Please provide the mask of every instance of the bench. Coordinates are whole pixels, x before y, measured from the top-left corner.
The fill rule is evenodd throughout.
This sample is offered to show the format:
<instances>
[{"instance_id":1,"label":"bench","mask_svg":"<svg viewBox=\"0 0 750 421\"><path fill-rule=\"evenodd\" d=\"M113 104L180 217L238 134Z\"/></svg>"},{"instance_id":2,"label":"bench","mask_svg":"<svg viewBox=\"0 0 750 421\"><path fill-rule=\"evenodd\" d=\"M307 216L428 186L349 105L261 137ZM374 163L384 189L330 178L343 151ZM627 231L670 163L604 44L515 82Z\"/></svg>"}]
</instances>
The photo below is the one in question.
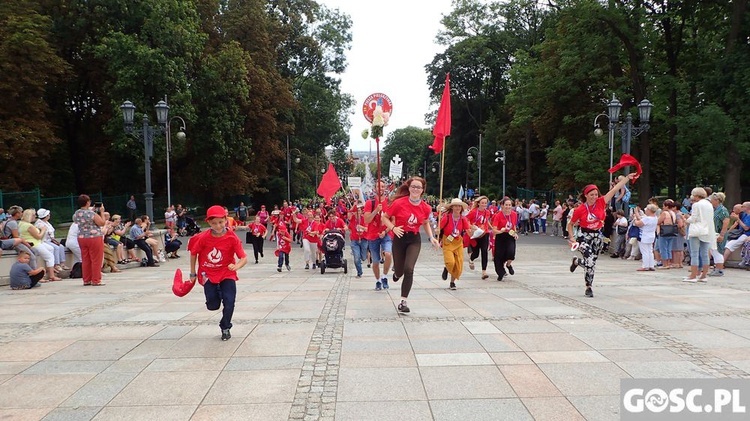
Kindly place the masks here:
<instances>
[{"instance_id":1,"label":"bench","mask_svg":"<svg viewBox=\"0 0 750 421\"><path fill-rule=\"evenodd\" d=\"M12 250L3 250L0 259L0 287L10 285L10 280L9 275L11 267L17 260L17 253ZM162 229L152 230L154 236L159 242L159 249L164 250L165 242L165 237L167 230ZM75 257L73 253L66 249L65 258L65 266L72 267L75 262ZM117 265L119 269L126 269L140 266L140 262L133 262L123 265ZM139 248L135 246L134 250L139 259L146 258L146 254ZM45 267L45 262L41 257L37 256L37 267ZM57 275L63 278L69 278L69 272L64 272ZM186 242L182 245L186 248Z\"/></svg>"}]
</instances>

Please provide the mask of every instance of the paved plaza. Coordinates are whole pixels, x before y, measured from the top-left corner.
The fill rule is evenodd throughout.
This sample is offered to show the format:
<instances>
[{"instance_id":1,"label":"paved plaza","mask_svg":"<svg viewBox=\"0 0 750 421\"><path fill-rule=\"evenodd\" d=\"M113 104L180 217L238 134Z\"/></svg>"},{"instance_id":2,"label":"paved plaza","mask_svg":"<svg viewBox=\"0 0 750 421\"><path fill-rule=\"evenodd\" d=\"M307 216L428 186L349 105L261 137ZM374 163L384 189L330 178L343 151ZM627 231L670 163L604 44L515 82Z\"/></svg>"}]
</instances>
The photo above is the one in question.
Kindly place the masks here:
<instances>
[{"instance_id":1,"label":"paved plaza","mask_svg":"<svg viewBox=\"0 0 750 421\"><path fill-rule=\"evenodd\" d=\"M481 271L466 271L454 292L440 278L443 257L424 243L418 263L407 316L396 313L401 283L385 291L374 291L374 280L366 268L363 279L356 279L351 261L349 273L303 270L301 248L292 249L292 272L277 273L271 242L260 264L249 263L241 272L231 341L220 341L219 312L206 311L201 287L181 299L171 293L171 279L176 267L188 272L188 253L157 268L136 268L105 276L106 287L83 287L80 280L65 280L25 291L0 290L0 419L7 420L522 420L619 420L620 378L750 378L750 272L728 269L724 278L711 278L708 283L687 284L680 281L687 271L675 269L644 273L634 271L640 263L600 256L592 299L583 296L583 272L569 273L571 253L562 239L530 235L519 240L516 274L501 282L480 279Z\"/></svg>"}]
</instances>

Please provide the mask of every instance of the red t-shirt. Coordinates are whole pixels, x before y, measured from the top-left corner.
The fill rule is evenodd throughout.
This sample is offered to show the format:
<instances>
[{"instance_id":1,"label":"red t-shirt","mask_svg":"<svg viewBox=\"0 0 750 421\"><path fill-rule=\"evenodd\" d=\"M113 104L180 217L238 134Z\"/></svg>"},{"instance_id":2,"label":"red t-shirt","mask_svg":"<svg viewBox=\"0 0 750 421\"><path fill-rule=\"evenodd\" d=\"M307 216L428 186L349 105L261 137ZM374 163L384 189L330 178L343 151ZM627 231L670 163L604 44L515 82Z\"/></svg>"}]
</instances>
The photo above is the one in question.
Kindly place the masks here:
<instances>
[{"instance_id":1,"label":"red t-shirt","mask_svg":"<svg viewBox=\"0 0 750 421\"><path fill-rule=\"evenodd\" d=\"M325 229L328 230L337 229L342 231L343 232L346 228L346 224L342 218L338 217L337 216L335 220L331 219L328 220L325 225Z\"/></svg>"},{"instance_id":2,"label":"red t-shirt","mask_svg":"<svg viewBox=\"0 0 750 421\"><path fill-rule=\"evenodd\" d=\"M515 211L511 211L511 213L507 216L501 211L494 215L492 221L492 225L495 229L499 230L503 228L507 228L508 230L513 229L517 226L518 219L518 215Z\"/></svg>"},{"instance_id":3,"label":"red t-shirt","mask_svg":"<svg viewBox=\"0 0 750 421\"><path fill-rule=\"evenodd\" d=\"M468 219L462 216L455 220L452 213L443 216L440 222L440 228L444 237L451 235L454 237L458 237L462 235L465 231L469 229L471 225Z\"/></svg>"},{"instance_id":4,"label":"red t-shirt","mask_svg":"<svg viewBox=\"0 0 750 421\"><path fill-rule=\"evenodd\" d=\"M323 228L324 228L323 224L306 218L300 224L300 230L303 234L303 239L307 239L308 241L313 243L317 243ZM318 234L310 234L315 231Z\"/></svg>"},{"instance_id":5,"label":"red t-shirt","mask_svg":"<svg viewBox=\"0 0 750 421\"><path fill-rule=\"evenodd\" d=\"M487 208L483 211L479 211L477 207L468 213L466 217L469 222L474 225L480 228L486 232L491 218L491 213Z\"/></svg>"},{"instance_id":6,"label":"red t-shirt","mask_svg":"<svg viewBox=\"0 0 750 421\"><path fill-rule=\"evenodd\" d=\"M191 254L198 257L198 266L197 273L199 281L203 284L206 280L204 275L213 283L219 283L224 280L238 280L236 271L227 270L228 265L235 262L235 255L239 258L245 258L246 254L243 248L241 241L233 231L228 231L220 237L214 237L211 230L207 230L191 238L188 244L188 250Z\"/></svg>"},{"instance_id":7,"label":"red t-shirt","mask_svg":"<svg viewBox=\"0 0 750 421\"><path fill-rule=\"evenodd\" d=\"M578 222L581 228L592 230L598 230L602 228L606 214L606 204L603 197L599 196L593 206L589 206L585 203L574 209L571 219L571 223Z\"/></svg>"},{"instance_id":8,"label":"red t-shirt","mask_svg":"<svg viewBox=\"0 0 750 421\"><path fill-rule=\"evenodd\" d=\"M291 251L291 235L288 230L284 229L285 230L278 230L276 235L277 245L277 252L280 251L289 254Z\"/></svg>"},{"instance_id":9,"label":"red t-shirt","mask_svg":"<svg viewBox=\"0 0 750 421\"><path fill-rule=\"evenodd\" d=\"M368 240L374 240L378 239L381 232L385 229L382 224L381 214L379 213L374 216L372 220L367 226L367 231L365 232L363 237ZM363 211L363 215L367 213L371 213L374 208L378 206L374 199L366 201ZM379 202L382 206L383 211L388 211L388 199L387 197Z\"/></svg>"},{"instance_id":10,"label":"red t-shirt","mask_svg":"<svg viewBox=\"0 0 750 421\"><path fill-rule=\"evenodd\" d=\"M254 222L249 224L248 225L248 229L253 235L258 236L263 236L267 233L267 229L264 224L263 224L259 222Z\"/></svg>"},{"instance_id":11,"label":"red t-shirt","mask_svg":"<svg viewBox=\"0 0 750 421\"><path fill-rule=\"evenodd\" d=\"M419 204L415 205L409 201L409 196L404 196L395 200L390 206L386 212L388 217L395 217L395 226L401 226L405 232L418 233L420 227L429 217L432 210L428 204L422 200Z\"/></svg>"},{"instance_id":12,"label":"red t-shirt","mask_svg":"<svg viewBox=\"0 0 750 421\"><path fill-rule=\"evenodd\" d=\"M357 241L362 239L367 230L366 225L364 221L364 215L360 214L358 217L355 212L350 219L349 225L350 237L351 241ZM358 226L364 227L362 231L359 231Z\"/></svg>"}]
</instances>

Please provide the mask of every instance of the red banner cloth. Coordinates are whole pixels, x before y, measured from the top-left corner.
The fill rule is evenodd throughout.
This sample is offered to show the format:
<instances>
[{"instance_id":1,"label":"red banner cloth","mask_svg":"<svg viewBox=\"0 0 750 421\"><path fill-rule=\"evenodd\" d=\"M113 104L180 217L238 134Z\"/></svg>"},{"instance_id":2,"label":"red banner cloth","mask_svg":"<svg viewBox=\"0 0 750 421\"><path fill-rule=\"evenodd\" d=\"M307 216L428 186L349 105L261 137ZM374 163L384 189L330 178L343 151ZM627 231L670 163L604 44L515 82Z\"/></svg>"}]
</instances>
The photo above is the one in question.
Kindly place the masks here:
<instances>
[{"instance_id":1,"label":"red banner cloth","mask_svg":"<svg viewBox=\"0 0 750 421\"><path fill-rule=\"evenodd\" d=\"M445 84L438 113L433 131L435 138L433 143L430 147L436 155L443 150L445 137L449 136L451 131L451 113L450 90L450 75L449 72L446 76Z\"/></svg>"},{"instance_id":2,"label":"red banner cloth","mask_svg":"<svg viewBox=\"0 0 750 421\"><path fill-rule=\"evenodd\" d=\"M622 154L619 163L618 163L609 169L609 173L614 173L620 169L629 166L635 167L636 177L632 180L633 184L642 173L642 168L639 162L636 158L629 154Z\"/></svg>"},{"instance_id":3,"label":"red banner cloth","mask_svg":"<svg viewBox=\"0 0 750 421\"><path fill-rule=\"evenodd\" d=\"M326 199L326 203L330 205L332 197L342 186L334 167L332 163L330 163L326 172L323 176L319 186L317 188L317 194L321 196Z\"/></svg>"}]
</instances>

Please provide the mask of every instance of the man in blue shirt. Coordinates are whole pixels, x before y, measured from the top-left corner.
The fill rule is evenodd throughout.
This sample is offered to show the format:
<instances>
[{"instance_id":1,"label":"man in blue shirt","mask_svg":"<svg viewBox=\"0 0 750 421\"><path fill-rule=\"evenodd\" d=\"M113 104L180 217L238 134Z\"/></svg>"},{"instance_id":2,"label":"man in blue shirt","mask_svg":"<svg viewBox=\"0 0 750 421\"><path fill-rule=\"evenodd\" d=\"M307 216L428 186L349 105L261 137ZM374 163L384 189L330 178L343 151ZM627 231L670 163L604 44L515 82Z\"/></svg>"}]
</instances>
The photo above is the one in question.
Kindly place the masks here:
<instances>
[{"instance_id":1,"label":"man in blue shirt","mask_svg":"<svg viewBox=\"0 0 750 421\"><path fill-rule=\"evenodd\" d=\"M739 215L732 214L732 216L738 216L737 227L741 228L743 232L741 236L735 240L728 241L725 246L724 257L726 262L732 253L744 244L750 237L750 202L744 202L742 205L742 210Z\"/></svg>"},{"instance_id":2,"label":"man in blue shirt","mask_svg":"<svg viewBox=\"0 0 750 421\"><path fill-rule=\"evenodd\" d=\"M143 222L141 218L136 218L134 223L129 232L129 237L135 244L138 247L146 254L147 258L147 266L152 267L158 267L159 265L155 263L152 250L145 240L147 236L144 231L141 225Z\"/></svg>"}]
</instances>

